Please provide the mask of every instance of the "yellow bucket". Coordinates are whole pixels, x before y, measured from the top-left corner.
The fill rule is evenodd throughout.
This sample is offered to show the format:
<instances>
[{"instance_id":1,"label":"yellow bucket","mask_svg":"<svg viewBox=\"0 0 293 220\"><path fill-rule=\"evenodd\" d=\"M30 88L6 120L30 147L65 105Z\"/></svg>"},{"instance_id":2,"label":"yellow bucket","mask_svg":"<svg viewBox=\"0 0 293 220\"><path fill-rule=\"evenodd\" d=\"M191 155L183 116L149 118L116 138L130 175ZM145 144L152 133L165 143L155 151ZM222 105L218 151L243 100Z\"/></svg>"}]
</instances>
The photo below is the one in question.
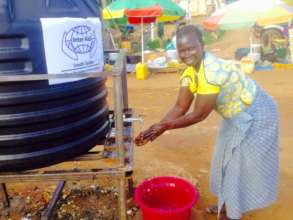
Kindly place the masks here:
<instances>
[{"instance_id":1,"label":"yellow bucket","mask_svg":"<svg viewBox=\"0 0 293 220\"><path fill-rule=\"evenodd\" d=\"M253 59L248 57L243 57L241 60L240 65L241 69L244 73L249 74L253 73L255 67L255 63Z\"/></svg>"},{"instance_id":2,"label":"yellow bucket","mask_svg":"<svg viewBox=\"0 0 293 220\"><path fill-rule=\"evenodd\" d=\"M148 68L147 64L141 63L137 63L136 66L136 79L139 80L145 80L148 76Z\"/></svg>"},{"instance_id":3,"label":"yellow bucket","mask_svg":"<svg viewBox=\"0 0 293 220\"><path fill-rule=\"evenodd\" d=\"M273 67L276 69L282 70L280 69L284 70L288 70L293 69L293 64L291 63L273 63Z\"/></svg>"}]
</instances>

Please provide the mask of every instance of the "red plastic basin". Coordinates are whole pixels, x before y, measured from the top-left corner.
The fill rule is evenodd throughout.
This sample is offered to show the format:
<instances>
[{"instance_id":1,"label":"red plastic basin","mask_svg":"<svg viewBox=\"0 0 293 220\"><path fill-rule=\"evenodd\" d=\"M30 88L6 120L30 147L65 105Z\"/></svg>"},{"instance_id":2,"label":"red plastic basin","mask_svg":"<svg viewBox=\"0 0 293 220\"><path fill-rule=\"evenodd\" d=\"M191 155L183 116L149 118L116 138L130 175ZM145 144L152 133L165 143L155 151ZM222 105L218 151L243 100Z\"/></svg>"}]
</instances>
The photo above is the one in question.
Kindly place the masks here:
<instances>
[{"instance_id":1,"label":"red plastic basin","mask_svg":"<svg viewBox=\"0 0 293 220\"><path fill-rule=\"evenodd\" d=\"M135 193L135 201L142 211L142 215L144 220L189 220L191 215L191 210L199 198L199 193L197 189L190 183L182 178L177 177L165 176L148 179L143 182L136 188Z\"/></svg>"}]
</instances>

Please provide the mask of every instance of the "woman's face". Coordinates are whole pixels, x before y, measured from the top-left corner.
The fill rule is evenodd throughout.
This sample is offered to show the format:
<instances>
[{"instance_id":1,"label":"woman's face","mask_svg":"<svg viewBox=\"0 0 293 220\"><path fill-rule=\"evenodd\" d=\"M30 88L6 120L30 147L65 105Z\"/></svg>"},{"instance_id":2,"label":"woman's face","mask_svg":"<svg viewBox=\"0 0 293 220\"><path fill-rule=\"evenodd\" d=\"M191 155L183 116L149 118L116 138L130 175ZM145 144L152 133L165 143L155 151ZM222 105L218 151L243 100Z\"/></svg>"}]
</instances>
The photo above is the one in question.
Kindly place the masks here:
<instances>
[{"instance_id":1,"label":"woman's face","mask_svg":"<svg viewBox=\"0 0 293 220\"><path fill-rule=\"evenodd\" d=\"M179 56L182 61L183 62L188 65L197 68L200 66L203 55L203 46L195 35L189 34L187 34L177 39L177 48L178 54Z\"/></svg>"}]
</instances>

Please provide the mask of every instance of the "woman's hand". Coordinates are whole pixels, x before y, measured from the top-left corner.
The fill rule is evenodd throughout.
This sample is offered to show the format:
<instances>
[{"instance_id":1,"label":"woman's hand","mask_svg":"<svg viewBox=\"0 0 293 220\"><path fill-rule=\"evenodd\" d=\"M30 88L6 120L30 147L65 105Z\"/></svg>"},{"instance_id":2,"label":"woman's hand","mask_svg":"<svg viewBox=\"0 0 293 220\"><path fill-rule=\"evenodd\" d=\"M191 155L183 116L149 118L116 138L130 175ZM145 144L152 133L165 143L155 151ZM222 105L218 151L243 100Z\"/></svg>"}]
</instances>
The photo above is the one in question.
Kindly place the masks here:
<instances>
[{"instance_id":1,"label":"woman's hand","mask_svg":"<svg viewBox=\"0 0 293 220\"><path fill-rule=\"evenodd\" d=\"M165 123L158 123L153 125L146 130L142 132L141 131L137 137L136 137L134 141L137 146L141 146L144 145L150 141L152 141L154 140L162 134L163 134L163 132L167 130L167 127Z\"/></svg>"},{"instance_id":2,"label":"woman's hand","mask_svg":"<svg viewBox=\"0 0 293 220\"><path fill-rule=\"evenodd\" d=\"M139 146L143 146L144 145L148 142L149 142L149 139L145 138L144 137L143 132L140 132L139 134L134 140L135 145Z\"/></svg>"},{"instance_id":3,"label":"woman's hand","mask_svg":"<svg viewBox=\"0 0 293 220\"><path fill-rule=\"evenodd\" d=\"M152 141L154 140L166 131L167 129L166 123L158 123L153 125L149 128L149 132L147 133L147 137Z\"/></svg>"}]
</instances>

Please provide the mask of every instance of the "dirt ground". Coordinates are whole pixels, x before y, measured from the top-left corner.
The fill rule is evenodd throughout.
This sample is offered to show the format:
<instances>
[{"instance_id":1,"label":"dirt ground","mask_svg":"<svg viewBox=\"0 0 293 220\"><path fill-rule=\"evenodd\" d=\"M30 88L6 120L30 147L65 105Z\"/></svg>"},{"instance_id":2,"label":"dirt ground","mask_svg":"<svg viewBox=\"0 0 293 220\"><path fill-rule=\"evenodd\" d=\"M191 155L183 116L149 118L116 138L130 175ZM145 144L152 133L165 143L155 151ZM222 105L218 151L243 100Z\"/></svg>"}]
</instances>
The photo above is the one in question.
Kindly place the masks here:
<instances>
[{"instance_id":1,"label":"dirt ground","mask_svg":"<svg viewBox=\"0 0 293 220\"><path fill-rule=\"evenodd\" d=\"M220 116L216 113L212 113L205 121L187 128L168 131L155 141L150 143L145 146L135 148L135 155L134 178L137 183L148 177L163 175L176 175L187 179L198 186L201 196L199 201L194 210L194 216L200 216L199 218L193 217L193 219L216 219L216 217L205 217L202 210L206 207L216 203L216 198L210 193L208 188L210 169L210 164L215 142L216 135L218 131L220 122ZM293 203L293 192L292 188L293 182L293 150L292 146L293 140L293 110L292 106L293 102L293 69L289 70L278 70L257 72L251 75L276 101L279 105L280 117L280 174L279 193L278 200L271 206L267 208L249 213L244 216L243 220L293 220L293 214L290 209ZM153 74L147 80L141 81L136 80L134 75L130 75L128 79L129 95L129 105L139 114L144 115L144 121L143 125L136 123L136 134L141 130L158 121L174 103L178 89L178 84L179 74L164 74ZM247 46L249 33L246 29L241 31L235 31L230 34L226 34L225 38L213 45L208 48L222 57L228 58L233 58L235 48Z\"/></svg>"},{"instance_id":2,"label":"dirt ground","mask_svg":"<svg viewBox=\"0 0 293 220\"><path fill-rule=\"evenodd\" d=\"M200 192L200 199L194 208L192 220L215 220L216 216L206 216L203 211L205 207L216 203L216 199L209 191L208 187L210 170L210 166L216 135L219 129L220 117L217 113L212 113L205 121L187 128L174 130L166 132L159 138L143 147L135 147L134 158L134 173L133 177L136 184L149 177L164 175L173 175L182 177L188 180L197 186ZM251 75L277 102L279 106L280 116L280 174L279 193L278 200L270 207L248 213L244 216L243 220L293 220L293 214L290 209L293 203L293 192L292 188L293 182L293 149L291 146L293 142L293 138L292 134L293 128L293 86L293 70L273 70L275 71L257 72ZM146 80L140 81L135 79L135 75L131 74L128 75L129 106L134 109L137 115L143 115L144 119L144 124L135 123L135 134L146 128L153 123L158 122L175 101L178 89L179 75L175 73L153 74ZM207 48L222 57L230 59L233 57L235 49L239 47L247 47L248 43L249 30L228 32L223 39ZM41 196L39 205L42 209L49 199L47 194L51 193L53 189L49 182L44 185L28 186L32 189L23 193L23 187L12 185L8 189L13 195L25 197L26 201L29 197L33 197L26 194L32 191L36 197ZM109 105L113 106L112 80L109 76L108 84L109 90ZM39 190L46 187L45 194L40 195ZM101 191L93 191L100 195ZM65 216L63 219L72 219ZM135 219L140 219L138 214ZM90 196L93 194L91 189ZM6 220L9 218L2 218Z\"/></svg>"}]
</instances>

